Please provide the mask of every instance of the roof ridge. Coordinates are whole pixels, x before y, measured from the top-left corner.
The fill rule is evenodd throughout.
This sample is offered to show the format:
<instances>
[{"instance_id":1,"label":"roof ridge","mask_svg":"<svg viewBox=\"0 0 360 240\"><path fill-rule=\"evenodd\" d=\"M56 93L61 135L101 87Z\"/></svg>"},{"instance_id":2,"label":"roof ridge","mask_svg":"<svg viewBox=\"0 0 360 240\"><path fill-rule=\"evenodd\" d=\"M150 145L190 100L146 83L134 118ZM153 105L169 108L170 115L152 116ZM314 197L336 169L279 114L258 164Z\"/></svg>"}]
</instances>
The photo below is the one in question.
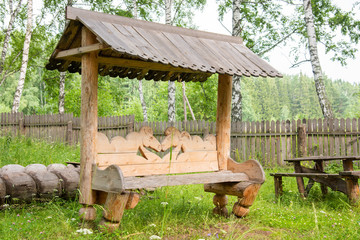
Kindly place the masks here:
<instances>
[{"instance_id":1,"label":"roof ridge","mask_svg":"<svg viewBox=\"0 0 360 240\"><path fill-rule=\"evenodd\" d=\"M160 23L152 22L120 16L103 13L67 6L66 9L66 19L78 21L78 17L86 18L90 18L108 22L112 23L125 25L142 28L149 30L166 32L179 34L197 38L201 38L210 39L218 41L222 41L231 42L239 44L243 44L242 38L226 35L198 30L168 25Z\"/></svg>"}]
</instances>

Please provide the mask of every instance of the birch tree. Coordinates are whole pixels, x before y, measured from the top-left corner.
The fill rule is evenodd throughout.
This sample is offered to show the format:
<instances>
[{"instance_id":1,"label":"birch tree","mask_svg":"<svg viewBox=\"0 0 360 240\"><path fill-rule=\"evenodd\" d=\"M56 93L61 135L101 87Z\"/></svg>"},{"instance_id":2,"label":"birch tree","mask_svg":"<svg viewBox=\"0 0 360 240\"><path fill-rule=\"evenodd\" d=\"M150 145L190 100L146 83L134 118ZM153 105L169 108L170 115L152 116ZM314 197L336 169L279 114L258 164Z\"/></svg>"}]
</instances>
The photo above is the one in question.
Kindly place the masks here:
<instances>
[{"instance_id":1,"label":"birch tree","mask_svg":"<svg viewBox=\"0 0 360 240\"><path fill-rule=\"evenodd\" d=\"M241 83L241 77L237 75L233 75L232 97L232 104L231 117L232 121L242 121L242 104ZM232 34L233 36L240 37L241 31L241 15L240 11L241 5L242 0L233 0L232 17Z\"/></svg>"},{"instance_id":2,"label":"birch tree","mask_svg":"<svg viewBox=\"0 0 360 240\"><path fill-rule=\"evenodd\" d=\"M322 112L325 119L330 119L334 117L331 107L330 103L327 97L322 72L319 57L317 46L316 34L315 30L313 13L312 11L311 0L304 0L303 2L305 18L306 30L307 30L309 50L311 63L314 76L315 86L319 101Z\"/></svg>"},{"instance_id":3,"label":"birch tree","mask_svg":"<svg viewBox=\"0 0 360 240\"><path fill-rule=\"evenodd\" d=\"M176 90L174 81L168 81L168 121L171 122L175 122L176 115L175 108L175 92ZM171 25L172 23L171 9L172 5L172 0L165 0L165 23Z\"/></svg>"},{"instance_id":4,"label":"birch tree","mask_svg":"<svg viewBox=\"0 0 360 240\"><path fill-rule=\"evenodd\" d=\"M140 79L139 82L139 95L140 101L142 108L143 115L143 119L146 123L148 121L147 110L146 104L144 99L143 84L142 79ZM137 19L138 18L137 9L137 0L133 0L132 4L132 8L133 18Z\"/></svg>"},{"instance_id":5,"label":"birch tree","mask_svg":"<svg viewBox=\"0 0 360 240\"><path fill-rule=\"evenodd\" d=\"M32 33L32 28L33 8L33 4L32 0L28 0L27 5L27 24L24 43L22 61L20 72L20 75L17 88L15 92L14 100L13 103L12 112L18 112L21 98L24 86L27 68L28 62L29 53L31 37Z\"/></svg>"},{"instance_id":6,"label":"birch tree","mask_svg":"<svg viewBox=\"0 0 360 240\"><path fill-rule=\"evenodd\" d=\"M21 7L22 0L19 0L19 1L17 5L18 6L14 6L13 0L9 0L8 4L10 17L7 29L5 34L2 51L1 53L0 66L0 74L1 78L0 82L0 86L2 85L5 79L4 68L5 60L6 58L9 45L10 39L11 34L13 30L13 26L15 21L15 19L18 14Z\"/></svg>"}]
</instances>

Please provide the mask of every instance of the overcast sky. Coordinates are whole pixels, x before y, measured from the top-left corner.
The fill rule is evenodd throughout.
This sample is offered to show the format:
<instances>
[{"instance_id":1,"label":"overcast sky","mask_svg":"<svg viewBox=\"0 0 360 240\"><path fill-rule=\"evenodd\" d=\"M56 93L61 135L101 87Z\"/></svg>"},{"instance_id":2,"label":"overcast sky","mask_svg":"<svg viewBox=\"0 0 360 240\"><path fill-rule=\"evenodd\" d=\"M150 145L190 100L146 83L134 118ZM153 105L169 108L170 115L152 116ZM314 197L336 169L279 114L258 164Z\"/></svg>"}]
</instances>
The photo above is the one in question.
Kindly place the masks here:
<instances>
[{"instance_id":1,"label":"overcast sky","mask_svg":"<svg viewBox=\"0 0 360 240\"><path fill-rule=\"evenodd\" d=\"M359 69L360 67L360 54L358 51L356 60L348 60L348 66L342 67L340 63L330 61L330 55L325 55L325 49L319 44L318 46L322 68L323 72L328 76L334 80L339 79L355 83L360 83ZM232 13L230 10L225 17L223 23L224 27L218 20L218 15L217 11L216 0L207 0L207 4L202 13L197 11L193 22L198 26L200 30L208 31L230 35L226 28L231 31L232 27L231 19ZM276 48L270 55L270 64L284 74L297 74L301 72L309 76L312 76L311 62L302 64L297 68L290 68L292 64L288 56L290 50L286 48ZM333 0L334 3L346 10L350 10L352 5L356 0ZM358 48L360 52L360 43ZM360 19L360 12L358 16Z\"/></svg>"}]
</instances>

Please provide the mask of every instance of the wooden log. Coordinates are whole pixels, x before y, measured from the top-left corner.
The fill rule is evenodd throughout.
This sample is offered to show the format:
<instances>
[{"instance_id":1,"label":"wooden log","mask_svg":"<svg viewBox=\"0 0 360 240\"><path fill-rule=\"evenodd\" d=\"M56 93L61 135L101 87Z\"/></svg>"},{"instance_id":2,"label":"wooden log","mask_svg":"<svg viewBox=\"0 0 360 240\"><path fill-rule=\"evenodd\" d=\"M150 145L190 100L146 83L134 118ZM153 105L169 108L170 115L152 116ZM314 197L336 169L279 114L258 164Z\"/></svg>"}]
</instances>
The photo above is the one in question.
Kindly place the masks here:
<instances>
[{"instance_id":1,"label":"wooden log","mask_svg":"<svg viewBox=\"0 0 360 240\"><path fill-rule=\"evenodd\" d=\"M80 160L81 164L80 177L80 193L79 202L86 205L90 205L96 203L96 193L91 189L92 179L92 165L96 163L96 150L98 121L97 112L98 107L97 100L98 72L97 52L91 52L86 54L82 55L81 68L82 81L81 82L81 127L81 153ZM82 27L82 33L81 46L83 47L97 43L96 36L85 27Z\"/></svg>"},{"instance_id":2,"label":"wooden log","mask_svg":"<svg viewBox=\"0 0 360 240\"><path fill-rule=\"evenodd\" d=\"M15 198L20 199L26 201L30 201L35 197L37 193L36 184L32 178L27 174L23 172L22 172L3 171L0 175L0 177L4 180L6 187L6 194L10 196L13 200Z\"/></svg>"},{"instance_id":3,"label":"wooden log","mask_svg":"<svg viewBox=\"0 0 360 240\"><path fill-rule=\"evenodd\" d=\"M0 178L0 205L3 205L5 201L6 193L6 185L4 181Z\"/></svg>"},{"instance_id":4,"label":"wooden log","mask_svg":"<svg viewBox=\"0 0 360 240\"><path fill-rule=\"evenodd\" d=\"M233 210L232 211L235 216L241 218L245 217L249 212L250 211L249 208L244 207L238 202L236 202L233 207Z\"/></svg>"},{"instance_id":5,"label":"wooden log","mask_svg":"<svg viewBox=\"0 0 360 240\"><path fill-rule=\"evenodd\" d=\"M96 218L96 209L92 206L88 206L81 208L79 211L79 216L81 221L94 221Z\"/></svg>"},{"instance_id":6,"label":"wooden log","mask_svg":"<svg viewBox=\"0 0 360 240\"><path fill-rule=\"evenodd\" d=\"M359 189L358 182L358 178L354 177L347 177L345 178L347 193L348 197L351 203L356 203L359 199L360 194ZM344 171L353 171L353 161L349 160L343 160L343 167Z\"/></svg>"},{"instance_id":7,"label":"wooden log","mask_svg":"<svg viewBox=\"0 0 360 240\"><path fill-rule=\"evenodd\" d=\"M36 184L37 193L38 197L45 198L50 198L54 197L54 195L60 196L62 193L62 186L59 181L59 178L53 173L47 170L46 166L45 166L41 164L30 164L32 165L28 165L25 169L25 173L29 174L32 177Z\"/></svg>"},{"instance_id":8,"label":"wooden log","mask_svg":"<svg viewBox=\"0 0 360 240\"><path fill-rule=\"evenodd\" d=\"M302 126L298 126L298 155L299 157L303 157L306 156L306 130L305 125L300 125Z\"/></svg>"},{"instance_id":9,"label":"wooden log","mask_svg":"<svg viewBox=\"0 0 360 240\"><path fill-rule=\"evenodd\" d=\"M204 191L207 192L213 192L217 194L224 195L230 195L237 196L242 199L241 204L246 207L248 207L252 205L256 198L256 196L261 186L261 184L254 183L247 181L248 182L232 183L225 183L205 184L204 187Z\"/></svg>"},{"instance_id":10,"label":"wooden log","mask_svg":"<svg viewBox=\"0 0 360 240\"><path fill-rule=\"evenodd\" d=\"M103 217L107 220L113 222L121 222L122 217L130 194L129 192L125 192L120 194L114 193L108 193L108 194L104 207Z\"/></svg>"},{"instance_id":11,"label":"wooden log","mask_svg":"<svg viewBox=\"0 0 360 240\"><path fill-rule=\"evenodd\" d=\"M128 200L126 204L125 209L131 209L135 208L138 203L140 200L140 196L139 194L134 192L130 192L129 195Z\"/></svg>"},{"instance_id":12,"label":"wooden log","mask_svg":"<svg viewBox=\"0 0 360 240\"><path fill-rule=\"evenodd\" d=\"M227 170L228 159L230 155L230 145L231 123L231 106L232 84L232 76L226 75L219 75L218 80L218 90L217 111L216 134L217 141L216 142L218 156L219 168L221 170Z\"/></svg>"},{"instance_id":13,"label":"wooden log","mask_svg":"<svg viewBox=\"0 0 360 240\"><path fill-rule=\"evenodd\" d=\"M306 196L305 188L304 183L304 181L302 177L296 177L297 184L298 188L301 198L305 198ZM294 162L294 168L296 173L301 173L302 171L302 167L300 162Z\"/></svg>"},{"instance_id":14,"label":"wooden log","mask_svg":"<svg viewBox=\"0 0 360 240\"><path fill-rule=\"evenodd\" d=\"M228 203L228 199L226 195L220 194L216 194L213 198L213 202L216 207L213 209L213 213L221 216L228 217L228 211L226 207L227 203Z\"/></svg>"},{"instance_id":15,"label":"wooden log","mask_svg":"<svg viewBox=\"0 0 360 240\"><path fill-rule=\"evenodd\" d=\"M53 170L51 171L56 174L59 179L63 182L63 197L67 198L71 198L75 196L78 192L79 182L79 176L78 172L74 168L69 165L71 167L67 167L63 169L59 169Z\"/></svg>"},{"instance_id":16,"label":"wooden log","mask_svg":"<svg viewBox=\"0 0 360 240\"><path fill-rule=\"evenodd\" d=\"M283 189L282 176L274 176L274 180L275 192L275 197L278 198L283 194Z\"/></svg>"}]
</instances>

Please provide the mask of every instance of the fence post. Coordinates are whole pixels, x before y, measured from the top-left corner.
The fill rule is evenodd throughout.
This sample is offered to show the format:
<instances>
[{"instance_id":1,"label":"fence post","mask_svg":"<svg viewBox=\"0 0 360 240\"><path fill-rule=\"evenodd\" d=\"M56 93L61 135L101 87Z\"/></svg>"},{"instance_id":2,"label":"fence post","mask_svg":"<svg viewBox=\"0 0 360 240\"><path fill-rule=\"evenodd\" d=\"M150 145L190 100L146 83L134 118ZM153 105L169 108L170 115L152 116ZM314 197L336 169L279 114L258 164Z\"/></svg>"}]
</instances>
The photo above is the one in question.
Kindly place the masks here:
<instances>
[{"instance_id":1,"label":"fence post","mask_svg":"<svg viewBox=\"0 0 360 240\"><path fill-rule=\"evenodd\" d=\"M306 125L303 124L298 127L298 157L304 157L306 154Z\"/></svg>"},{"instance_id":2,"label":"fence post","mask_svg":"<svg viewBox=\"0 0 360 240\"><path fill-rule=\"evenodd\" d=\"M24 135L25 132L24 119L22 118L19 119L19 123L18 126L19 124L19 129L18 133L19 137L20 135Z\"/></svg>"},{"instance_id":3,"label":"fence post","mask_svg":"<svg viewBox=\"0 0 360 240\"><path fill-rule=\"evenodd\" d=\"M66 139L66 141L68 145L72 145L72 129L73 131L72 121L69 121L67 124Z\"/></svg>"}]
</instances>

